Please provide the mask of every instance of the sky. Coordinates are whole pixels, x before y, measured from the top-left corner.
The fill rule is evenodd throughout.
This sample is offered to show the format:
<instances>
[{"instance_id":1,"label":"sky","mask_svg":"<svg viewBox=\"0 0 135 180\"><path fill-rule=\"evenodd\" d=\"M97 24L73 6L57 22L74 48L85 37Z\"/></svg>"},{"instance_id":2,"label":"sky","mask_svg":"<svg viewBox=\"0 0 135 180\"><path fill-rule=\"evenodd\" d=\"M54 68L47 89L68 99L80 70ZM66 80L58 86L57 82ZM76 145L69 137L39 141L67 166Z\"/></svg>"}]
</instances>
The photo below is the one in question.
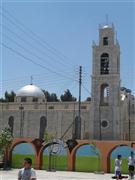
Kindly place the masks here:
<instances>
[{"instance_id":1,"label":"sky","mask_svg":"<svg viewBox=\"0 0 135 180\"><path fill-rule=\"evenodd\" d=\"M119 42L121 51L121 85L131 89L133 94L135 94L135 56L134 52L135 46L135 28L134 24L135 20L135 1L63 1L65 0L57 1L28 1L18 0L14 1L10 0L1 0L0 9L0 90L0 96L3 97L5 90L9 91L13 90L15 92L22 87L32 82L39 87L48 91L51 93L56 93L59 97L68 88L74 96L78 97L79 66L82 66L82 81L83 85L82 90L82 100L85 100L90 95L91 89L92 59L92 42L95 41L98 45L98 40L99 36L98 32L99 24L104 25L108 16L108 22L109 24L113 23L117 34L117 38Z\"/></svg>"}]
</instances>

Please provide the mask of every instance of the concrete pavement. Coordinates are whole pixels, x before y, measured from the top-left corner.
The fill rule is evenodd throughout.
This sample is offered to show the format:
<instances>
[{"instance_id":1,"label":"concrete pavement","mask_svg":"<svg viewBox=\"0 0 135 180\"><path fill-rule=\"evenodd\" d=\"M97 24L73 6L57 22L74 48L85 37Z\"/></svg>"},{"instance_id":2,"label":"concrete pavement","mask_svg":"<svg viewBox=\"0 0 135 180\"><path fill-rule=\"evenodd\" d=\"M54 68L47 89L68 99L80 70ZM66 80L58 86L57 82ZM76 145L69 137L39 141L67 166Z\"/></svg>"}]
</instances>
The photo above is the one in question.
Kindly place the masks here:
<instances>
[{"instance_id":1,"label":"concrete pavement","mask_svg":"<svg viewBox=\"0 0 135 180\"><path fill-rule=\"evenodd\" d=\"M112 174L97 174L91 173L75 172L63 171L49 172L42 170L36 170L37 176L37 180L106 180L113 179L111 178ZM15 169L14 170L6 171L0 171L0 180L17 180L17 175L19 170Z\"/></svg>"}]
</instances>

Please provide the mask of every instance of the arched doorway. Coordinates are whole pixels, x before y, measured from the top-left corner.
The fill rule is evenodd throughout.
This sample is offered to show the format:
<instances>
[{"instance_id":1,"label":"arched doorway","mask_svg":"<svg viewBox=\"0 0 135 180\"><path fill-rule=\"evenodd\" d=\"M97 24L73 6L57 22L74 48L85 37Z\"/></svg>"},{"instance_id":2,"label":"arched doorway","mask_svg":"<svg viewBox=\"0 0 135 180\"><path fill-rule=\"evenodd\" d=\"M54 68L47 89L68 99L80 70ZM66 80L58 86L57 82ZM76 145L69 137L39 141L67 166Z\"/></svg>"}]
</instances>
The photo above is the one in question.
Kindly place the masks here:
<instances>
[{"instance_id":1,"label":"arched doorway","mask_svg":"<svg viewBox=\"0 0 135 180\"><path fill-rule=\"evenodd\" d=\"M66 170L64 171L68 170L68 163L67 158L68 160L67 155L67 149L65 149L63 145L51 145L53 146L49 146L43 150L42 157L42 169L51 170ZM51 155L51 159L50 156L50 152L52 152Z\"/></svg>"},{"instance_id":2,"label":"arched doorway","mask_svg":"<svg viewBox=\"0 0 135 180\"><path fill-rule=\"evenodd\" d=\"M114 173L115 160L119 154L122 155L122 165L121 167L122 173L127 174L128 172L128 158L132 150L133 151L134 151L135 154L135 149L133 149L133 148L126 145L121 145L119 146L118 146L114 149L113 150L110 155L110 172L113 173Z\"/></svg>"},{"instance_id":3,"label":"arched doorway","mask_svg":"<svg viewBox=\"0 0 135 180\"><path fill-rule=\"evenodd\" d=\"M35 151L32 145L32 144L26 142L22 142L18 144L12 149L11 154L12 152L11 157L11 167L14 168L20 168L22 167L24 158L28 157L31 158L33 163L32 163L33 165L31 166L35 167Z\"/></svg>"},{"instance_id":4,"label":"arched doorway","mask_svg":"<svg viewBox=\"0 0 135 180\"><path fill-rule=\"evenodd\" d=\"M94 145L90 144L85 144L87 145L83 145L78 148L76 152L75 169L77 171L87 172L100 171L101 169L101 156L100 152Z\"/></svg>"}]
</instances>

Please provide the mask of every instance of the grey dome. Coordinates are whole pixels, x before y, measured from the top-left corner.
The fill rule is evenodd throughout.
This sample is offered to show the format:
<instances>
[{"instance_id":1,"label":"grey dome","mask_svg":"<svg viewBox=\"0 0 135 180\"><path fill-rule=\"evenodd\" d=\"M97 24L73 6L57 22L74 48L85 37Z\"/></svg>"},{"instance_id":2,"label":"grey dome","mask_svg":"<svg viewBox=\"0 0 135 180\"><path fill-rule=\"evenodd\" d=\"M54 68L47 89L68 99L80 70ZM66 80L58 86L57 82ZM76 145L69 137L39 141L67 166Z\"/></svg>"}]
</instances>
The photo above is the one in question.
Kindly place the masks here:
<instances>
[{"instance_id":1,"label":"grey dome","mask_svg":"<svg viewBox=\"0 0 135 180\"><path fill-rule=\"evenodd\" d=\"M19 90L18 91L16 94L17 97L36 97L45 98L45 96L42 90L38 87L32 84L28 85L27 85L23 87Z\"/></svg>"}]
</instances>

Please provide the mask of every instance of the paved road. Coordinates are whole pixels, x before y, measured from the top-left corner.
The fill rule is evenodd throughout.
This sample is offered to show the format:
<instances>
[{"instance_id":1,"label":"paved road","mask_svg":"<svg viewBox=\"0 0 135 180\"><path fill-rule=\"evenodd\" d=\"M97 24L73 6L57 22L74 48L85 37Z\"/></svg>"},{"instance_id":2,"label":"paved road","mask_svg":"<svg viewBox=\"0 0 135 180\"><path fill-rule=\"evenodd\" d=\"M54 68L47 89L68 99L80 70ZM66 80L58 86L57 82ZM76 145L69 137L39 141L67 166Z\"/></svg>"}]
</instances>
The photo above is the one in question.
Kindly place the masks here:
<instances>
[{"instance_id":1,"label":"paved road","mask_svg":"<svg viewBox=\"0 0 135 180\"><path fill-rule=\"evenodd\" d=\"M97 174L89 173L73 172L67 172L59 171L53 172L49 172L42 170L36 170L37 175L38 179L39 180L110 180L112 175L113 174ZM17 180L17 176L18 170L14 169L16 170L6 171L0 171L0 180Z\"/></svg>"}]
</instances>

